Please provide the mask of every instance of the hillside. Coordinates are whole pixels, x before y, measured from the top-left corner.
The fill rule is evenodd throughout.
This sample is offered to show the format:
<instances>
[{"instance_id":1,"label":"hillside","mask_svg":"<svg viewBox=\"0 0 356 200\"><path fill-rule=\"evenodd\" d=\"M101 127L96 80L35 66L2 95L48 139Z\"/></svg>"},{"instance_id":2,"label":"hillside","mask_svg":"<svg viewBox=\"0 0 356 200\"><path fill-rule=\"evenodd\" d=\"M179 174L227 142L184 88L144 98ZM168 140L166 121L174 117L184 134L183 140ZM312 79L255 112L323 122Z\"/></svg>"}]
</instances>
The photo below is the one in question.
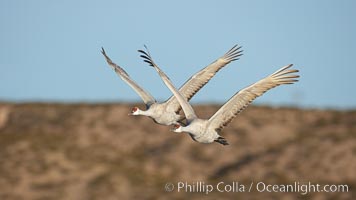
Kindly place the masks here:
<instances>
[{"instance_id":1,"label":"hillside","mask_svg":"<svg viewBox=\"0 0 356 200\"><path fill-rule=\"evenodd\" d=\"M41 103L21 104L1 103L0 111L0 199L71 199L75 200L86 199L219 199L227 198L256 199L347 199L354 199L356 192L356 111L310 110L301 110L293 108L249 107L221 132L231 145L224 146L217 143L207 145L195 143L188 135L170 132L168 127L155 124L148 118L127 115L132 105L124 104L49 104ZM178 182L205 186L210 185L214 186L223 181L225 185L235 182L249 187L251 183L263 182L267 184L291 184L295 182L302 184L310 182L316 184L347 184L350 192L313 192L303 195L299 192L258 192L255 188L250 192L223 192L215 190L208 194L204 192L191 192L183 190L178 191ZM200 117L207 118L218 109L220 105L195 106ZM173 183L175 191L169 192L164 190L172 187L166 183Z\"/></svg>"}]
</instances>

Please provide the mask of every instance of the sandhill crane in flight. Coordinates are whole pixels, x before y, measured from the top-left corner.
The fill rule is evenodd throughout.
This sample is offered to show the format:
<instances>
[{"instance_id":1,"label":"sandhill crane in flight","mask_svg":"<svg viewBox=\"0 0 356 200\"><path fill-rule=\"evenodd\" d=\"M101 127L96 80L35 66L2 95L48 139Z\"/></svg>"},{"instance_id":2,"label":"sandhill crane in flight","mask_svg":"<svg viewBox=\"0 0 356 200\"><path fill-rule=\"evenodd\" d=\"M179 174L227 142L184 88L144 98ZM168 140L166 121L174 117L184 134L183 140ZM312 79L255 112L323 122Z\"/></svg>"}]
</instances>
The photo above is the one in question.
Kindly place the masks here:
<instances>
[{"instance_id":1,"label":"sandhill crane in flight","mask_svg":"<svg viewBox=\"0 0 356 200\"><path fill-rule=\"evenodd\" d=\"M143 55L141 55L145 62L149 63L150 66L154 67L166 85L171 91L177 99L184 111L187 122L186 127L179 124L174 125L173 132L186 132L196 141L202 143L210 143L217 142L228 146L226 139L219 135L222 129L231 122L232 119L244 109L256 98L260 96L270 89L283 84L292 84L298 81L299 76L295 74L299 71L294 69L288 69L293 65L291 64L283 67L272 74L245 88L238 92L233 96L209 119L201 119L197 117L193 109L189 103L179 91L174 86L167 75L156 65L146 48L147 52L140 50Z\"/></svg>"},{"instance_id":2,"label":"sandhill crane in flight","mask_svg":"<svg viewBox=\"0 0 356 200\"><path fill-rule=\"evenodd\" d=\"M147 116L153 119L156 123L164 125L169 125L178 124L178 121L184 119L179 113L181 107L175 96L173 95L167 100L165 102L159 103L155 100L153 96L146 91L141 87L134 81L133 81L125 70L113 62L106 54L105 50L102 47L102 52L108 64L112 67L119 77L127 83L140 96L146 105L146 110L141 110L137 107L133 107L131 111L130 115L142 115ZM179 90L185 100L188 101L206 84L207 84L212 77L222 68L231 62L239 59L242 54L241 46L235 45L226 53L221 57L195 74L183 84Z\"/></svg>"}]
</instances>

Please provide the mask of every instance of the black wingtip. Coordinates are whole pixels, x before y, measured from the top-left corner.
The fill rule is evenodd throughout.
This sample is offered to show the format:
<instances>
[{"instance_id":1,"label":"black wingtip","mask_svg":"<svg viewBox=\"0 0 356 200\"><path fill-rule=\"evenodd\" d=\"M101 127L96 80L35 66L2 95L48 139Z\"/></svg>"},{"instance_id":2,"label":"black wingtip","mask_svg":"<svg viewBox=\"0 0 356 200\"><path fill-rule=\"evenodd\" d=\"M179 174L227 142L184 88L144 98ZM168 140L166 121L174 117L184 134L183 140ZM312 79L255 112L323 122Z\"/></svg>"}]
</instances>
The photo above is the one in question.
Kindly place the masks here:
<instances>
[{"instance_id":1,"label":"black wingtip","mask_svg":"<svg viewBox=\"0 0 356 200\"><path fill-rule=\"evenodd\" d=\"M108 63L109 61L109 63L112 62L111 60L107 55L103 47L101 47L101 52L103 56L104 56Z\"/></svg>"},{"instance_id":2,"label":"black wingtip","mask_svg":"<svg viewBox=\"0 0 356 200\"><path fill-rule=\"evenodd\" d=\"M145 62L149 64L149 66L154 67L153 63L151 61L147 60L142 60Z\"/></svg>"},{"instance_id":3,"label":"black wingtip","mask_svg":"<svg viewBox=\"0 0 356 200\"><path fill-rule=\"evenodd\" d=\"M144 45L144 47L146 50L147 51L142 50L138 50L138 52L142 54L142 55L139 56L144 59L142 60L150 65L148 66L150 66L154 67L154 63L152 59L148 49L146 45Z\"/></svg>"}]
</instances>

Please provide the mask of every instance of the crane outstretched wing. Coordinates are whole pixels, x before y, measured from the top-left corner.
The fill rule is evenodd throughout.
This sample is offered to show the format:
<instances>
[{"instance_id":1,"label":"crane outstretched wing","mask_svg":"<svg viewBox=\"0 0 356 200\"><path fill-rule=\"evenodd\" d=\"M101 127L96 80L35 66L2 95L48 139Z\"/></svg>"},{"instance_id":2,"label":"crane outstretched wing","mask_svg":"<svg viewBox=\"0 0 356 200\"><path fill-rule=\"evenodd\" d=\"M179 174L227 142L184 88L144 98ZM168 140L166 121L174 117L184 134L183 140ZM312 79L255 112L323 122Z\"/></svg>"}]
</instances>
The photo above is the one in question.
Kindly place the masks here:
<instances>
[{"instance_id":1,"label":"crane outstretched wing","mask_svg":"<svg viewBox=\"0 0 356 200\"><path fill-rule=\"evenodd\" d=\"M288 69L293 65L291 64L280 69L274 73L267 77L245 88L238 92L219 109L209 120L209 127L215 129L219 131L224 128L227 124L231 122L233 118L249 105L254 99L260 96L269 90L277 86L285 84L292 84L298 80L299 76L295 74L299 71L294 69Z\"/></svg>"},{"instance_id":2,"label":"crane outstretched wing","mask_svg":"<svg viewBox=\"0 0 356 200\"><path fill-rule=\"evenodd\" d=\"M145 47L147 51L148 52L146 52L142 50L138 50L138 51L143 54L139 57L141 57L145 60L143 61L147 63L151 66L154 67L165 84L173 94L174 95L181 106L184 112L188 124L196 118L198 118L197 117L192 107L189 103L185 98L172 83L168 76L156 65L149 53L146 46Z\"/></svg>"},{"instance_id":3,"label":"crane outstretched wing","mask_svg":"<svg viewBox=\"0 0 356 200\"><path fill-rule=\"evenodd\" d=\"M239 59L242 54L241 46L235 45L227 52L222 56L209 65L202 69L198 72L189 78L179 89L179 91L188 102L203 86L204 86L210 81L217 72L231 62ZM173 94L166 102L169 106L168 107L174 111L178 113L180 111L181 107L179 103Z\"/></svg>"},{"instance_id":4,"label":"crane outstretched wing","mask_svg":"<svg viewBox=\"0 0 356 200\"><path fill-rule=\"evenodd\" d=\"M146 107L148 107L154 103L156 102L156 101L152 95L146 91L135 82L134 82L125 70L116 64L107 56L105 51L103 47L102 49L102 53L105 58L107 62L111 67L123 81L125 81L131 88L135 90L135 92L139 95L146 105Z\"/></svg>"}]
</instances>

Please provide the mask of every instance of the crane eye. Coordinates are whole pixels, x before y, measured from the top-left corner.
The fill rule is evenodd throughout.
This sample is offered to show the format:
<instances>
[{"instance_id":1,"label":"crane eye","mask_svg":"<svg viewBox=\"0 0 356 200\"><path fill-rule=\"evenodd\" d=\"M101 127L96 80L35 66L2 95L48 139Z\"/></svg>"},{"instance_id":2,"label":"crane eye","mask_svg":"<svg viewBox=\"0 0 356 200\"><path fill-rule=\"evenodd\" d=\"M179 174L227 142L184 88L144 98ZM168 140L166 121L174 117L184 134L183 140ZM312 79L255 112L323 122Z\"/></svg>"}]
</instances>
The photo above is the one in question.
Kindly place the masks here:
<instances>
[{"instance_id":1,"label":"crane eye","mask_svg":"<svg viewBox=\"0 0 356 200\"><path fill-rule=\"evenodd\" d=\"M133 107L131 111L133 113L137 111L139 109L137 107Z\"/></svg>"}]
</instances>

